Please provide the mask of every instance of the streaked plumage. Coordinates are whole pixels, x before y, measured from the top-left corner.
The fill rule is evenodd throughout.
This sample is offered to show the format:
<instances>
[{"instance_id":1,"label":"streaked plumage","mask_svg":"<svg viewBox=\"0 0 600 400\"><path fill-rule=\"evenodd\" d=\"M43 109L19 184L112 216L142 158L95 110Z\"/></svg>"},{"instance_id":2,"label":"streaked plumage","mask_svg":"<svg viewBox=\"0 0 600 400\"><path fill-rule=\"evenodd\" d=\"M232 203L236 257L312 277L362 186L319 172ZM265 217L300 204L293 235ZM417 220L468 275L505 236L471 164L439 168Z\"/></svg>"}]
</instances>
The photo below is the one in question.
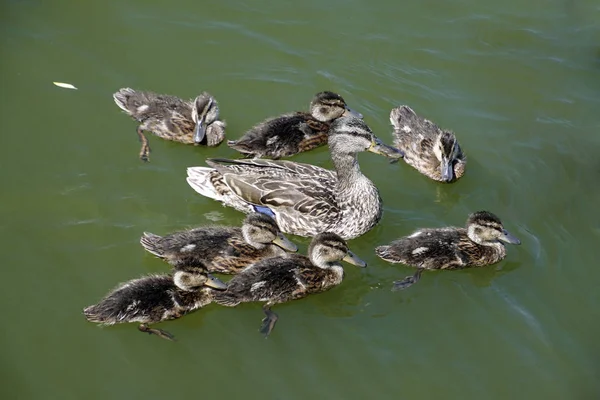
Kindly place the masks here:
<instances>
[{"instance_id":1,"label":"streaked plumage","mask_svg":"<svg viewBox=\"0 0 600 400\"><path fill-rule=\"evenodd\" d=\"M367 265L350 251L345 241L337 235L332 233L322 233L313 238L308 250L308 257L296 254L286 258L271 258L260 261L248 267L229 281L227 290L219 293L215 293L214 301L219 304L232 307L244 302L265 302L263 309L266 316L260 331L266 335L270 333L279 317L269 309L273 305L305 297L310 294L323 292L341 283L344 276L344 271L339 261L343 260L352 264L363 267Z\"/></svg>"},{"instance_id":2,"label":"streaked plumage","mask_svg":"<svg viewBox=\"0 0 600 400\"><path fill-rule=\"evenodd\" d=\"M470 215L464 228L455 227L419 229L409 236L401 238L388 245L376 247L375 252L380 258L393 263L399 263L419 268L414 276L395 282L395 290L403 289L415 283L419 278L422 271L439 269L446 270L485 266L499 262L506 257L506 250L502 242L513 244L520 244L519 240L510 234L503 226L499 218L490 212L480 211Z\"/></svg>"},{"instance_id":3,"label":"streaked plumage","mask_svg":"<svg viewBox=\"0 0 600 400\"><path fill-rule=\"evenodd\" d=\"M242 227L210 226L196 228L189 230L176 232L163 237L149 233L145 233L140 240L141 245L149 252L160 258L164 259L176 268L187 263L192 259L196 259L204 263L209 272L232 274L237 273L250 264L261 259L285 255L287 251L297 251L297 247L282 234L272 218L260 213L252 213L247 216Z\"/></svg>"},{"instance_id":4,"label":"streaked plumage","mask_svg":"<svg viewBox=\"0 0 600 400\"><path fill-rule=\"evenodd\" d=\"M423 174L437 181L452 182L460 178L465 173L466 157L462 151L453 132L440 129L436 124L419 116L409 106L401 106L393 109L390 114L390 120L394 128L394 145L405 153L404 161Z\"/></svg>"},{"instance_id":5,"label":"streaked plumage","mask_svg":"<svg viewBox=\"0 0 600 400\"><path fill-rule=\"evenodd\" d=\"M144 161L148 161L150 150L147 139L142 131L149 131L164 139L188 144L216 146L222 142L225 136L225 122L219 119L219 108L216 99L206 92L191 100L184 100L174 96L158 94L146 91L139 91L129 88L122 88L112 96L118 107L140 123L137 130L142 146L139 157Z\"/></svg>"},{"instance_id":6,"label":"streaked plumage","mask_svg":"<svg viewBox=\"0 0 600 400\"><path fill-rule=\"evenodd\" d=\"M342 117L334 121L329 131L329 147L335 171L328 170L312 165L280 160L242 160L208 159L207 163L214 168L200 167L188 167L188 183L197 192L243 212L253 212L257 206L264 206L272 212L282 232L311 237L323 232L333 232L345 239L355 238L370 230L381 219L382 205L378 190L372 182L360 172L357 157L357 152L368 151L396 158L401 157L401 152L382 143L371 131L364 121L355 117Z\"/></svg>"},{"instance_id":7,"label":"streaked plumage","mask_svg":"<svg viewBox=\"0 0 600 400\"><path fill-rule=\"evenodd\" d=\"M143 332L152 333L167 339L174 339L171 334L163 330L149 328L148 324L179 318L188 313L211 303L214 290L225 290L226 284L207 274L205 267L198 263L188 263L186 267L177 271L172 275L151 275L129 281L119 285L109 293L97 304L86 307L83 312L88 321L106 325L111 325L119 323L134 322L140 323L138 329Z\"/></svg>"},{"instance_id":8,"label":"streaked plumage","mask_svg":"<svg viewBox=\"0 0 600 400\"><path fill-rule=\"evenodd\" d=\"M247 156L258 157L266 157L276 159L289 156L318 147L327 143L327 135L331 122L337 118L352 114L362 119L362 115L351 110L340 95L326 91L316 94L310 105L310 113L302 112L291 113L268 119L255 126L245 133L240 139L226 142L229 146Z\"/></svg>"}]
</instances>

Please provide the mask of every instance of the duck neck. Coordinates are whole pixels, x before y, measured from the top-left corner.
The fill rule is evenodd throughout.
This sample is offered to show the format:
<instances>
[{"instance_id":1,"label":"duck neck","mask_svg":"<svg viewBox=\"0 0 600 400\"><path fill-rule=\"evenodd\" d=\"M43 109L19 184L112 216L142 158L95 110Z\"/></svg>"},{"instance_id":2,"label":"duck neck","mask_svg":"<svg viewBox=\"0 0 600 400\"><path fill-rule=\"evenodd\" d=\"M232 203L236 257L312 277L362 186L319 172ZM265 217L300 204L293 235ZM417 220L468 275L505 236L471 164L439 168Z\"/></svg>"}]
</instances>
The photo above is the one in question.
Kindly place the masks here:
<instances>
[{"instance_id":1,"label":"duck neck","mask_svg":"<svg viewBox=\"0 0 600 400\"><path fill-rule=\"evenodd\" d=\"M361 173L356 153L340 153L332 152L331 157L337 174L338 182L338 191L343 192L352 188L355 182L365 175Z\"/></svg>"}]
</instances>

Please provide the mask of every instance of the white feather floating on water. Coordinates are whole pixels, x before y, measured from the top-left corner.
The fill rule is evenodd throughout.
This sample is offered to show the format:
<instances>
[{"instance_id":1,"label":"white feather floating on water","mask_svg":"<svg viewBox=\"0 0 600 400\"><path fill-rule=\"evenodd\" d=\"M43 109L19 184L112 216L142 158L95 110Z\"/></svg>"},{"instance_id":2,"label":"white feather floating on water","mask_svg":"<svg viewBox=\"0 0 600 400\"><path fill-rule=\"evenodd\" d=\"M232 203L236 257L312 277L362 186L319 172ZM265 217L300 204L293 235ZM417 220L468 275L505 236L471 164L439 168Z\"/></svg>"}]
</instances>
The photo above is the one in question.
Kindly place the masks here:
<instances>
[{"instance_id":1,"label":"white feather floating on water","mask_svg":"<svg viewBox=\"0 0 600 400\"><path fill-rule=\"evenodd\" d=\"M53 84L59 87L69 89L77 90L77 88L73 85L68 83L58 82L53 82Z\"/></svg>"}]
</instances>

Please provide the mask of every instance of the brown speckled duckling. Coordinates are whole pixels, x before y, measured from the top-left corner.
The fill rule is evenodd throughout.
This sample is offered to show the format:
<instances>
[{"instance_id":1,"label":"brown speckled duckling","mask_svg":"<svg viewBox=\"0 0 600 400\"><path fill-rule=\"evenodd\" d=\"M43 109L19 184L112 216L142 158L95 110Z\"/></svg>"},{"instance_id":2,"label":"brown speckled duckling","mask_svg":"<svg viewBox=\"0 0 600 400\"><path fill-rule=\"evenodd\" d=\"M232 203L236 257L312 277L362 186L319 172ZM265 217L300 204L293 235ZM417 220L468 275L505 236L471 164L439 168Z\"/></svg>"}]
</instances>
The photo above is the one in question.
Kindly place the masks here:
<instances>
[{"instance_id":1,"label":"brown speckled duckling","mask_svg":"<svg viewBox=\"0 0 600 400\"><path fill-rule=\"evenodd\" d=\"M332 233L323 233L316 236L312 241L308 250L308 257L294 254L287 258L272 258L260 261L250 266L228 282L228 290L214 294L214 301L219 304L232 307L244 302L265 302L263 309L266 316L259 331L268 337L279 317L269 308L276 304L306 297L311 294L325 291L341 283L344 276L344 271L339 261L343 260L359 267L365 267L366 263L350 252L346 243L341 237Z\"/></svg>"},{"instance_id":2,"label":"brown speckled duckling","mask_svg":"<svg viewBox=\"0 0 600 400\"><path fill-rule=\"evenodd\" d=\"M227 145L249 157L261 158L265 157L276 159L286 157L327 144L328 132L331 122L340 117L351 114L362 119L362 115L350 109L340 95L327 91L316 94L310 105L310 113L302 112L291 113L268 119L255 126L248 131L238 140L229 140Z\"/></svg>"},{"instance_id":3,"label":"brown speckled duckling","mask_svg":"<svg viewBox=\"0 0 600 400\"><path fill-rule=\"evenodd\" d=\"M237 227L213 226L195 228L190 230L177 232L162 237L151 233L145 233L139 241L147 251L167 261L176 268L194 258L204 263L209 272L228 274L236 274L249 265L261 259L285 255L286 251L297 252L297 246L286 238L280 231L275 221L270 217L261 213L252 213L247 216L241 228Z\"/></svg>"},{"instance_id":4,"label":"brown speckled duckling","mask_svg":"<svg viewBox=\"0 0 600 400\"><path fill-rule=\"evenodd\" d=\"M107 325L130 322L138 322L140 331L156 335L169 340L174 340L173 336L169 333L160 329L151 329L148 324L179 318L188 313L211 303L214 290L226 290L226 284L208 274L205 267L198 263L188 263L185 267L177 271L172 275L151 275L120 284L108 294L97 304L86 307L83 311L86 319L91 322Z\"/></svg>"},{"instance_id":5,"label":"brown speckled duckling","mask_svg":"<svg viewBox=\"0 0 600 400\"><path fill-rule=\"evenodd\" d=\"M204 92L193 100L186 101L174 96L158 94L146 91L139 91L129 88L122 88L112 96L118 107L140 123L137 130L142 146L140 153L140 159L148 162L150 150L147 138L143 135L143 131L149 131L164 139L188 144L216 146L222 142L225 136L225 122L219 119L219 110L217 102L210 94Z\"/></svg>"},{"instance_id":6,"label":"brown speckled duckling","mask_svg":"<svg viewBox=\"0 0 600 400\"><path fill-rule=\"evenodd\" d=\"M470 215L464 228L455 227L419 229L409 236L401 238L388 245L376 247L375 252L380 258L393 263L400 263L418 268L417 272L401 281L394 282L393 290L405 289L418 281L423 270L446 270L485 266L499 262L506 257L506 249L502 242L519 245L520 241L506 230L497 216L487 211L479 211Z\"/></svg>"},{"instance_id":7,"label":"brown speckled duckling","mask_svg":"<svg viewBox=\"0 0 600 400\"><path fill-rule=\"evenodd\" d=\"M466 158L461 149L455 136L452 132L440 129L436 124L419 116L409 106L401 106L391 110L390 120L394 128L394 145L405 153L404 159L406 163L410 165L426 176L437 181L446 182L452 182L463 176L465 170Z\"/></svg>"}]
</instances>

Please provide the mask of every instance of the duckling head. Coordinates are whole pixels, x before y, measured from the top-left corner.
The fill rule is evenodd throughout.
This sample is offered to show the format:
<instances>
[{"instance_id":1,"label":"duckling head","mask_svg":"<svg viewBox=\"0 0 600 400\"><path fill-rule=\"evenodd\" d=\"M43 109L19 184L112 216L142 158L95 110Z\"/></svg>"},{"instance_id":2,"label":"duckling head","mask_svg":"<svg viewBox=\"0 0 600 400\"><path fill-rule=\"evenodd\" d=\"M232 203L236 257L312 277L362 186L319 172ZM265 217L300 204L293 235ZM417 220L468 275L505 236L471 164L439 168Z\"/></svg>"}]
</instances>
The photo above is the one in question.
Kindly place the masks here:
<instances>
[{"instance_id":1,"label":"duckling head","mask_svg":"<svg viewBox=\"0 0 600 400\"><path fill-rule=\"evenodd\" d=\"M503 226L499 218L491 212L483 211L479 211L470 215L467 221L467 233L470 239L475 242L482 245L493 245L499 241L511 244L519 245L521 243L519 239L510 234Z\"/></svg>"},{"instance_id":2,"label":"duckling head","mask_svg":"<svg viewBox=\"0 0 600 400\"><path fill-rule=\"evenodd\" d=\"M207 135L207 130L217 130L214 132L210 132L213 136L216 135L223 134L219 142L224 138L224 129L220 124L212 125L219 117L219 109L216 100L208 93L205 92L195 98L192 110L192 118L195 124L194 134L193 138L195 143L198 144L202 142Z\"/></svg>"},{"instance_id":3,"label":"duckling head","mask_svg":"<svg viewBox=\"0 0 600 400\"><path fill-rule=\"evenodd\" d=\"M454 134L448 131L442 131L437 137L433 147L433 151L440 164L440 172L442 181L446 182L450 182L456 179L455 170L455 164L463 161L459 157L461 151L457 140Z\"/></svg>"},{"instance_id":4,"label":"duckling head","mask_svg":"<svg viewBox=\"0 0 600 400\"><path fill-rule=\"evenodd\" d=\"M203 287L208 287L219 290L227 290L227 285L217 278L216 278L209 274L205 266L197 260L190 260L190 262L182 263L182 266L177 268L173 275L173 281L176 286L182 290L187 291L192 291L197 290Z\"/></svg>"},{"instance_id":5,"label":"duckling head","mask_svg":"<svg viewBox=\"0 0 600 400\"><path fill-rule=\"evenodd\" d=\"M369 127L362 119L352 116L346 116L336 119L331 125L329 131L329 145L332 155L337 154L354 154L364 151L368 151L388 157L396 159L403 157L403 152L393 147L386 145L376 136L373 133Z\"/></svg>"},{"instance_id":6,"label":"duckling head","mask_svg":"<svg viewBox=\"0 0 600 400\"><path fill-rule=\"evenodd\" d=\"M242 232L245 240L255 248L260 249L270 244L274 244L289 252L295 252L298 250L297 246L283 235L274 219L267 215L262 213L252 213L247 216L242 227Z\"/></svg>"},{"instance_id":7,"label":"duckling head","mask_svg":"<svg viewBox=\"0 0 600 400\"><path fill-rule=\"evenodd\" d=\"M366 263L349 250L346 242L337 234L329 232L325 232L314 237L309 247L308 254L311 261L317 267L326 269L334 265L339 265L339 261L344 261L359 267L366 267Z\"/></svg>"},{"instance_id":8,"label":"duckling head","mask_svg":"<svg viewBox=\"0 0 600 400\"><path fill-rule=\"evenodd\" d=\"M317 93L311 102L310 107L311 116L322 122L328 122L333 120L342 116L351 115L361 119L364 117L359 113L349 108L341 95L328 91Z\"/></svg>"}]
</instances>

